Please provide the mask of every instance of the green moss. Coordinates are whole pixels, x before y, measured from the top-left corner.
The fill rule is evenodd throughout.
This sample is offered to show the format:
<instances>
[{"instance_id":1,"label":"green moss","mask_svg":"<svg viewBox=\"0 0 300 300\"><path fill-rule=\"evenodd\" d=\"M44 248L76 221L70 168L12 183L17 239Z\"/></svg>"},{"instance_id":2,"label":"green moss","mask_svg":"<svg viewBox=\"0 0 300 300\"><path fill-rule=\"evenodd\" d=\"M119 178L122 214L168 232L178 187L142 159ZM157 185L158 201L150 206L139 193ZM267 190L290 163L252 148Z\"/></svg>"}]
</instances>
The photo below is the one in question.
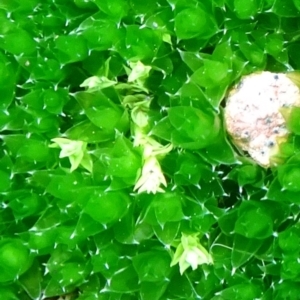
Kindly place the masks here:
<instances>
[{"instance_id":1,"label":"green moss","mask_svg":"<svg viewBox=\"0 0 300 300\"><path fill-rule=\"evenodd\" d=\"M282 145L277 167L265 170L234 149L227 137L223 122L223 101L228 91L243 75L264 70L283 72L299 69L299 1L245 0L160 0L156 1L118 0L71 1L55 0L6 1L0 4L0 217L0 294L3 299L38 299L42 297L57 297L68 294L71 299L89 300L100 299L142 299L146 300L175 299L297 299L299 288L299 217L300 190L298 109L287 111L288 126L294 134ZM49 147L55 138L62 138L85 146L78 153L65 144L64 155L60 155L60 149ZM186 243L183 251L181 237L195 237L197 245Z\"/></svg>"}]
</instances>

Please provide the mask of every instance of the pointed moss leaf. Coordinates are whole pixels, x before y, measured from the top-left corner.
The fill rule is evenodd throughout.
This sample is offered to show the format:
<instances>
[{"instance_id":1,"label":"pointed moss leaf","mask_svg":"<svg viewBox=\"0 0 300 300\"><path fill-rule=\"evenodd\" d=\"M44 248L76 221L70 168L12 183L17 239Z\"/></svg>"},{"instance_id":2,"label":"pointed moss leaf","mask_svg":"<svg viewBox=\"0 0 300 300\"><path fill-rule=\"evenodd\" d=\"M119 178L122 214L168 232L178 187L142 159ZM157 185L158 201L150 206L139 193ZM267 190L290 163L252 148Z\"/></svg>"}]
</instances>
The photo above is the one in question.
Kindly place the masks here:
<instances>
[{"instance_id":1,"label":"pointed moss leaf","mask_svg":"<svg viewBox=\"0 0 300 300\"><path fill-rule=\"evenodd\" d=\"M135 243L136 241L138 242L146 240L149 240L153 235L153 230L152 226L151 226L145 222L143 222L135 226L134 231L134 236L133 236Z\"/></svg>"},{"instance_id":2,"label":"pointed moss leaf","mask_svg":"<svg viewBox=\"0 0 300 300\"><path fill-rule=\"evenodd\" d=\"M148 2L142 2L138 0L132 0L130 1L132 9L134 10L136 14L145 14L149 13L153 11L159 6L158 2L146 1Z\"/></svg>"},{"instance_id":3,"label":"pointed moss leaf","mask_svg":"<svg viewBox=\"0 0 300 300\"><path fill-rule=\"evenodd\" d=\"M211 272L212 268L208 267L207 267L202 271L208 275L206 276L202 276L198 283L196 287L196 291L198 295L204 299L207 298L211 298L214 292L221 289L220 279L219 278L215 272Z\"/></svg>"},{"instance_id":4,"label":"pointed moss leaf","mask_svg":"<svg viewBox=\"0 0 300 300\"><path fill-rule=\"evenodd\" d=\"M300 192L300 169L298 165L284 165L286 166L282 166L279 168L278 179L283 189L286 189L287 191L296 192Z\"/></svg>"},{"instance_id":5,"label":"pointed moss leaf","mask_svg":"<svg viewBox=\"0 0 300 300\"><path fill-rule=\"evenodd\" d=\"M68 99L68 91L65 89L59 88L55 90L53 89L49 89L43 92L43 98L44 104L43 109L47 108L47 111L53 114L59 114L63 111L63 106L67 103Z\"/></svg>"},{"instance_id":6,"label":"pointed moss leaf","mask_svg":"<svg viewBox=\"0 0 300 300\"><path fill-rule=\"evenodd\" d=\"M94 235L98 233L103 231L105 228L106 227L102 226L95 220L89 215L85 213L82 213L79 218L75 229L72 233L74 232L82 239L89 236Z\"/></svg>"},{"instance_id":7,"label":"pointed moss leaf","mask_svg":"<svg viewBox=\"0 0 300 300\"><path fill-rule=\"evenodd\" d=\"M230 64L233 57L234 53L232 49L231 43L229 41L225 41L217 45L216 46L213 52L212 57L214 60L222 62L226 62Z\"/></svg>"},{"instance_id":8,"label":"pointed moss leaf","mask_svg":"<svg viewBox=\"0 0 300 300\"><path fill-rule=\"evenodd\" d=\"M257 184L262 183L263 175L262 169L256 165L245 165L243 166L234 168L228 175L228 178L235 180L238 182L239 186L244 186L248 184L256 185Z\"/></svg>"},{"instance_id":9,"label":"pointed moss leaf","mask_svg":"<svg viewBox=\"0 0 300 300\"><path fill-rule=\"evenodd\" d=\"M274 228L277 229L288 217L291 213L291 207L287 203L281 202L275 202L270 200L266 200L262 202L261 201L260 206L263 210L268 212L269 216L274 220L275 220Z\"/></svg>"},{"instance_id":10,"label":"pointed moss leaf","mask_svg":"<svg viewBox=\"0 0 300 300\"><path fill-rule=\"evenodd\" d=\"M92 173L93 169L93 161L90 154L87 152L86 151L83 155L83 156L80 162L80 165L91 173Z\"/></svg>"},{"instance_id":11,"label":"pointed moss leaf","mask_svg":"<svg viewBox=\"0 0 300 300\"><path fill-rule=\"evenodd\" d=\"M171 74L173 70L173 63L171 59L167 57L162 57L164 58L156 59L152 64L153 69L159 70L164 74Z\"/></svg>"},{"instance_id":12,"label":"pointed moss leaf","mask_svg":"<svg viewBox=\"0 0 300 300\"><path fill-rule=\"evenodd\" d=\"M76 189L81 188L83 185L82 181L82 177L79 173L73 172L75 173L71 173L64 175L55 175L50 177L51 179L46 186L46 191L55 197L56 197L62 200L70 200L70 197L69 199L71 192L73 195L76 193ZM86 189L84 189L80 190L80 192L83 197L87 194L88 194L89 190L87 187Z\"/></svg>"},{"instance_id":13,"label":"pointed moss leaf","mask_svg":"<svg viewBox=\"0 0 300 300\"><path fill-rule=\"evenodd\" d=\"M160 300L163 295L167 287L168 283L166 281L162 281L160 282L142 282L141 285L140 292L142 299L147 300Z\"/></svg>"},{"instance_id":14,"label":"pointed moss leaf","mask_svg":"<svg viewBox=\"0 0 300 300\"><path fill-rule=\"evenodd\" d=\"M263 239L272 235L273 233L273 222L269 215L264 211L258 207L257 208L253 207L253 208L249 207L249 209L241 213L235 224L234 231L239 234L248 238L252 238Z\"/></svg>"},{"instance_id":15,"label":"pointed moss leaf","mask_svg":"<svg viewBox=\"0 0 300 300\"><path fill-rule=\"evenodd\" d=\"M272 10L275 14L281 17L297 17L300 15L300 11L296 8L299 7L299 3L298 0L276 0L273 5Z\"/></svg>"},{"instance_id":16,"label":"pointed moss leaf","mask_svg":"<svg viewBox=\"0 0 300 300\"><path fill-rule=\"evenodd\" d=\"M86 42L82 36L78 35L70 35L66 36L60 35L55 41L56 49L58 50L57 55L58 60L63 64L71 63L75 62L80 61L86 58L88 54L88 50Z\"/></svg>"},{"instance_id":17,"label":"pointed moss leaf","mask_svg":"<svg viewBox=\"0 0 300 300\"><path fill-rule=\"evenodd\" d=\"M94 0L94 3L104 12L115 20L118 21L120 21L123 16L126 15L128 8L128 1L124 0L118 0L111 2L113 1L107 0Z\"/></svg>"},{"instance_id":18,"label":"pointed moss leaf","mask_svg":"<svg viewBox=\"0 0 300 300\"><path fill-rule=\"evenodd\" d=\"M101 247L102 250L98 253L92 256L91 261L92 267L93 265L93 270L95 273L100 272L105 276L109 276L110 277L118 270L118 266L120 259L120 252L119 247L115 244L109 244L111 245Z\"/></svg>"},{"instance_id":19,"label":"pointed moss leaf","mask_svg":"<svg viewBox=\"0 0 300 300\"><path fill-rule=\"evenodd\" d=\"M275 286L275 290L276 292L274 293L277 299L291 298L297 299L297 298L299 295L299 289L298 282L289 281L287 280L283 280L285 281L276 284Z\"/></svg>"},{"instance_id":20,"label":"pointed moss leaf","mask_svg":"<svg viewBox=\"0 0 300 300\"><path fill-rule=\"evenodd\" d=\"M223 233L227 235L232 235L234 232L234 225L238 217L238 210L234 209L236 210L227 211L229 212L225 214L218 219L218 223Z\"/></svg>"},{"instance_id":21,"label":"pointed moss leaf","mask_svg":"<svg viewBox=\"0 0 300 300\"><path fill-rule=\"evenodd\" d=\"M208 38L217 32L217 27L213 18L210 13L206 11L200 7L194 7L192 8L188 8L184 9L178 13L175 17L175 30L177 37L181 40L195 38L195 37Z\"/></svg>"},{"instance_id":22,"label":"pointed moss leaf","mask_svg":"<svg viewBox=\"0 0 300 300\"><path fill-rule=\"evenodd\" d=\"M88 120L76 124L65 132L66 137L73 140L81 140L88 143L96 143L108 141L113 139L115 135L115 133L110 130L100 128Z\"/></svg>"},{"instance_id":23,"label":"pointed moss leaf","mask_svg":"<svg viewBox=\"0 0 300 300\"><path fill-rule=\"evenodd\" d=\"M83 254L81 250L79 249L71 249L73 250L68 249L65 245L59 245L59 246L55 248L52 252L51 256L48 259L47 263L47 267L50 273L55 277L59 277L61 275L55 272L58 271L60 272L63 266L69 263L76 262L78 263L78 267L80 268L82 267L82 263L84 260Z\"/></svg>"},{"instance_id":24,"label":"pointed moss leaf","mask_svg":"<svg viewBox=\"0 0 300 300\"><path fill-rule=\"evenodd\" d=\"M126 243L127 244L136 242L133 236L135 228L134 219L132 213L132 209L129 209L128 213L113 226L114 232L114 233L116 240L122 243Z\"/></svg>"},{"instance_id":25,"label":"pointed moss leaf","mask_svg":"<svg viewBox=\"0 0 300 300\"><path fill-rule=\"evenodd\" d=\"M20 191L15 191L8 194L8 196L11 200L9 203L9 207L12 209L14 214L16 218L20 218L21 219L29 216L34 215L39 212L42 211L47 203L45 197L41 197L38 195L34 193L30 193L26 190L18 190Z\"/></svg>"},{"instance_id":26,"label":"pointed moss leaf","mask_svg":"<svg viewBox=\"0 0 300 300\"><path fill-rule=\"evenodd\" d=\"M287 117L285 117L288 129L294 133L298 135L300 134L300 108L298 107L293 107L292 109L288 109L288 112ZM284 112L283 115L285 116Z\"/></svg>"},{"instance_id":27,"label":"pointed moss leaf","mask_svg":"<svg viewBox=\"0 0 300 300\"><path fill-rule=\"evenodd\" d=\"M266 60L266 56L264 52L260 47L253 43L246 43L240 42L240 49L245 57L255 66L263 67Z\"/></svg>"},{"instance_id":28,"label":"pointed moss leaf","mask_svg":"<svg viewBox=\"0 0 300 300\"><path fill-rule=\"evenodd\" d=\"M48 159L49 151L48 145L43 141L38 140L34 139L27 139L23 146L21 147L20 148L18 152L18 156L23 157L27 160L40 162L41 161L45 161Z\"/></svg>"},{"instance_id":29,"label":"pointed moss leaf","mask_svg":"<svg viewBox=\"0 0 300 300\"><path fill-rule=\"evenodd\" d=\"M129 266L123 268L119 270L112 276L108 290L111 291L119 293L125 293L134 292L138 290L139 289L138 278L137 274L133 266L129 264Z\"/></svg>"},{"instance_id":30,"label":"pointed moss leaf","mask_svg":"<svg viewBox=\"0 0 300 300\"><path fill-rule=\"evenodd\" d=\"M211 113L205 113L197 109L192 107L182 106L172 107L168 110L168 117L173 128L172 137L172 141L174 145L178 145L185 148L202 148L208 145L215 140L219 132L220 123L218 118L215 114Z\"/></svg>"},{"instance_id":31,"label":"pointed moss leaf","mask_svg":"<svg viewBox=\"0 0 300 300\"><path fill-rule=\"evenodd\" d=\"M260 288L260 286L256 285L255 284L250 282L248 282L244 283L236 284L224 289L220 292L218 292L216 296L210 299L213 300L221 300L219 299L226 300L250 300L258 298L262 296L262 292Z\"/></svg>"},{"instance_id":32,"label":"pointed moss leaf","mask_svg":"<svg viewBox=\"0 0 300 300\"><path fill-rule=\"evenodd\" d=\"M80 8L85 9L90 9L95 8L95 4L91 1L81 0L74 0L74 2L76 5L77 6Z\"/></svg>"},{"instance_id":33,"label":"pointed moss leaf","mask_svg":"<svg viewBox=\"0 0 300 300\"><path fill-rule=\"evenodd\" d=\"M287 256L284 260L282 264L281 273L281 277L284 279L289 280L287 279L293 280L297 280L298 277L299 279L300 273L300 264L298 263L298 259L297 255L295 256Z\"/></svg>"},{"instance_id":34,"label":"pointed moss leaf","mask_svg":"<svg viewBox=\"0 0 300 300\"><path fill-rule=\"evenodd\" d=\"M42 90L38 89L36 89L28 93L21 98L22 103L26 104L30 107L39 110L43 109L43 102L39 100L41 99L43 94Z\"/></svg>"},{"instance_id":35,"label":"pointed moss leaf","mask_svg":"<svg viewBox=\"0 0 300 300\"><path fill-rule=\"evenodd\" d=\"M8 172L7 172L0 170L0 192L4 192L8 190L10 188L11 184L11 174Z\"/></svg>"},{"instance_id":36,"label":"pointed moss leaf","mask_svg":"<svg viewBox=\"0 0 300 300\"><path fill-rule=\"evenodd\" d=\"M198 184L199 181L201 177L201 171L203 167L203 165L199 162L198 158L188 153L184 153L186 154L179 156L178 160L177 161L177 171L174 175L174 180L177 185Z\"/></svg>"},{"instance_id":37,"label":"pointed moss leaf","mask_svg":"<svg viewBox=\"0 0 300 300\"><path fill-rule=\"evenodd\" d=\"M59 282L62 287L72 286L75 285L79 285L83 283L85 278L87 275L86 268L85 266L82 262L74 260L76 261L64 263L61 268L57 268L53 274L52 272L52 276Z\"/></svg>"},{"instance_id":38,"label":"pointed moss leaf","mask_svg":"<svg viewBox=\"0 0 300 300\"><path fill-rule=\"evenodd\" d=\"M105 174L118 177L132 177L134 181L135 179L138 171L141 165L141 159L132 153L131 155L112 158L109 161L108 167Z\"/></svg>"},{"instance_id":39,"label":"pointed moss leaf","mask_svg":"<svg viewBox=\"0 0 300 300\"><path fill-rule=\"evenodd\" d=\"M31 231L29 237L29 246L33 251L37 251L40 255L45 255L51 253L53 250L57 235L57 231L56 228L55 228L47 230L43 230Z\"/></svg>"},{"instance_id":40,"label":"pointed moss leaf","mask_svg":"<svg viewBox=\"0 0 300 300\"><path fill-rule=\"evenodd\" d=\"M129 179L130 178L133 180L132 185L136 179L136 177L141 166L141 158L140 156L133 147L132 143L128 140L122 136L119 136L115 141L110 157L106 156L105 157L103 162L106 166L106 175Z\"/></svg>"},{"instance_id":41,"label":"pointed moss leaf","mask_svg":"<svg viewBox=\"0 0 300 300\"><path fill-rule=\"evenodd\" d=\"M281 248L284 253L289 254L294 254L298 253L299 248L298 248L300 241L300 232L299 228L293 227L289 228L284 231L279 233L278 240L279 247Z\"/></svg>"},{"instance_id":42,"label":"pointed moss leaf","mask_svg":"<svg viewBox=\"0 0 300 300\"><path fill-rule=\"evenodd\" d=\"M13 100L15 88L16 80L16 73L14 69L13 64L8 60L6 58L1 52L0 54L0 90L1 98L0 107L2 111L6 110L9 106Z\"/></svg>"},{"instance_id":43,"label":"pointed moss leaf","mask_svg":"<svg viewBox=\"0 0 300 300\"><path fill-rule=\"evenodd\" d=\"M179 221L183 218L182 205L182 197L174 193L163 193L161 194L157 194L152 204L153 209L154 208L157 219L160 224L163 224L167 222L178 221Z\"/></svg>"},{"instance_id":44,"label":"pointed moss leaf","mask_svg":"<svg viewBox=\"0 0 300 300\"><path fill-rule=\"evenodd\" d=\"M71 292L71 288L64 287L64 289L58 282L58 281L53 278L51 278L47 283L47 284L43 292L43 293L45 296L46 297L54 297L54 296L62 294L67 292Z\"/></svg>"},{"instance_id":45,"label":"pointed moss leaf","mask_svg":"<svg viewBox=\"0 0 300 300\"><path fill-rule=\"evenodd\" d=\"M4 34L12 31L16 28L16 24L13 24L16 22L12 22L9 16L6 12L5 14L5 6L8 5L8 1L5 2L7 2L6 4L3 0L0 5L1 10L0 15L0 21L2 25L0 30L0 34ZM12 8L14 8L14 5L16 5L13 0L9 2L12 4ZM7 9L10 10L10 8Z\"/></svg>"},{"instance_id":46,"label":"pointed moss leaf","mask_svg":"<svg viewBox=\"0 0 300 300\"><path fill-rule=\"evenodd\" d=\"M29 64L28 69L31 73L32 78L36 79L37 81L38 79L45 80L52 80L56 81L61 80L65 78L66 74L65 69L61 68L61 64L55 59L46 57L47 58L40 57L36 57L38 58L32 61L26 59L24 63L26 67L29 61Z\"/></svg>"},{"instance_id":47,"label":"pointed moss leaf","mask_svg":"<svg viewBox=\"0 0 300 300\"><path fill-rule=\"evenodd\" d=\"M39 297L41 293L41 287L42 277L41 270L37 261L35 261L32 265L24 274L20 276L19 281L22 286L25 290L33 299Z\"/></svg>"},{"instance_id":48,"label":"pointed moss leaf","mask_svg":"<svg viewBox=\"0 0 300 300\"><path fill-rule=\"evenodd\" d=\"M173 15L171 8L167 7L163 8L160 8L157 13L149 14L147 14L151 16L145 22L146 26L155 30L161 30L163 33L163 41L167 43L172 44L171 40L171 36L167 32L167 30L172 30L172 24L173 23L168 21L172 19ZM153 5L158 5L160 4L156 3Z\"/></svg>"},{"instance_id":49,"label":"pointed moss leaf","mask_svg":"<svg viewBox=\"0 0 300 300\"><path fill-rule=\"evenodd\" d=\"M282 35L283 34L274 33L272 34L267 35L266 40L266 51L270 54L274 56L276 56L280 54L282 52L284 44L284 39Z\"/></svg>"},{"instance_id":50,"label":"pointed moss leaf","mask_svg":"<svg viewBox=\"0 0 300 300\"><path fill-rule=\"evenodd\" d=\"M120 131L120 132L128 130L128 115L126 111L122 108L114 103L101 92L90 93L86 92L79 92L75 94L76 101L77 100L85 111L86 114L90 121L100 128L107 131L107 133L115 132L116 129Z\"/></svg>"},{"instance_id":51,"label":"pointed moss leaf","mask_svg":"<svg viewBox=\"0 0 300 300\"><path fill-rule=\"evenodd\" d=\"M237 161L235 152L234 151L232 147L226 138L224 133L221 130L218 136L214 142L207 147L205 149L206 155L211 159L219 163L227 164L231 164Z\"/></svg>"},{"instance_id":52,"label":"pointed moss leaf","mask_svg":"<svg viewBox=\"0 0 300 300\"><path fill-rule=\"evenodd\" d=\"M190 281L188 276L182 276L179 272L173 276L172 277L170 282L167 288L167 292L170 296L170 298L177 299L192 299L196 298L194 287Z\"/></svg>"},{"instance_id":53,"label":"pointed moss leaf","mask_svg":"<svg viewBox=\"0 0 300 300\"><path fill-rule=\"evenodd\" d=\"M300 1L298 0L293 0L293 2L298 11L300 11Z\"/></svg>"},{"instance_id":54,"label":"pointed moss leaf","mask_svg":"<svg viewBox=\"0 0 300 300\"><path fill-rule=\"evenodd\" d=\"M114 223L125 215L128 209L129 201L129 197L125 193L119 192L104 192L98 191L100 192L95 192L95 194L88 199L87 203L84 208L84 212L90 215L93 219L102 224L107 224Z\"/></svg>"},{"instance_id":55,"label":"pointed moss leaf","mask_svg":"<svg viewBox=\"0 0 300 300\"><path fill-rule=\"evenodd\" d=\"M197 53L181 51L179 49L179 53L183 61L191 70L195 72L197 70L201 67L203 66L203 58Z\"/></svg>"},{"instance_id":56,"label":"pointed moss leaf","mask_svg":"<svg viewBox=\"0 0 300 300\"><path fill-rule=\"evenodd\" d=\"M95 290L100 290L101 288L100 279L98 275L99 274L91 274L89 277L89 278L88 282L84 283L81 287L82 294L89 295L88 297L90 297L95 294L94 293ZM87 300L92 298L77 298L80 300Z\"/></svg>"},{"instance_id":57,"label":"pointed moss leaf","mask_svg":"<svg viewBox=\"0 0 300 300\"><path fill-rule=\"evenodd\" d=\"M169 245L174 241L178 233L180 225L180 222L167 222L161 227L160 225L154 226L152 226L157 237L162 243Z\"/></svg>"},{"instance_id":58,"label":"pointed moss leaf","mask_svg":"<svg viewBox=\"0 0 300 300\"><path fill-rule=\"evenodd\" d=\"M28 55L32 54L36 52L36 43L28 32L22 29L16 29L6 34L0 38L0 48L1 48L15 55Z\"/></svg>"},{"instance_id":59,"label":"pointed moss leaf","mask_svg":"<svg viewBox=\"0 0 300 300\"><path fill-rule=\"evenodd\" d=\"M228 74L228 66L224 63L218 61L212 60L204 60L204 74L206 74L208 78L209 79L215 82L219 82L223 81Z\"/></svg>"},{"instance_id":60,"label":"pointed moss leaf","mask_svg":"<svg viewBox=\"0 0 300 300\"><path fill-rule=\"evenodd\" d=\"M86 41L89 49L100 51L102 50L106 50L112 47L114 41L119 41L124 40L125 30L124 28L118 28L117 23L109 20L98 19L92 18L94 19L88 20L91 22L81 24L82 29L82 34ZM107 34L108 31L111 34Z\"/></svg>"},{"instance_id":61,"label":"pointed moss leaf","mask_svg":"<svg viewBox=\"0 0 300 300\"><path fill-rule=\"evenodd\" d=\"M6 282L17 279L17 277L25 272L31 266L32 262L28 247L24 245L23 241L19 239L2 239L0 243L0 270L1 268L0 277L0 283Z\"/></svg>"},{"instance_id":62,"label":"pointed moss leaf","mask_svg":"<svg viewBox=\"0 0 300 300\"><path fill-rule=\"evenodd\" d=\"M170 266L171 258L169 254L165 251L148 251L150 252L145 252L138 255L133 258L133 265L139 277L139 280L143 282L157 282L164 281L165 278L167 278L171 270Z\"/></svg>"},{"instance_id":63,"label":"pointed moss leaf","mask_svg":"<svg viewBox=\"0 0 300 300\"><path fill-rule=\"evenodd\" d=\"M300 192L295 192L288 190L284 190L278 179L278 177L276 177L272 182L268 190L267 195L268 199L270 199L276 201L283 201L286 203L300 203Z\"/></svg>"},{"instance_id":64,"label":"pointed moss leaf","mask_svg":"<svg viewBox=\"0 0 300 300\"><path fill-rule=\"evenodd\" d=\"M126 36L125 45L127 49L124 55L129 59L133 59L136 61L155 57L162 42L161 35L156 31L152 30L148 28L141 28L136 25L129 25L126 29Z\"/></svg>"},{"instance_id":65,"label":"pointed moss leaf","mask_svg":"<svg viewBox=\"0 0 300 300\"><path fill-rule=\"evenodd\" d=\"M258 0L249 0L246 5L243 0L234 0L234 8L238 18L243 19L247 19L252 18L257 14L259 5Z\"/></svg>"},{"instance_id":66,"label":"pointed moss leaf","mask_svg":"<svg viewBox=\"0 0 300 300\"><path fill-rule=\"evenodd\" d=\"M16 290L10 286L6 287L5 289L5 287L1 287L0 290L1 297L4 299L15 300L19 300L19 298L20 294L17 295L17 292L13 291Z\"/></svg>"},{"instance_id":67,"label":"pointed moss leaf","mask_svg":"<svg viewBox=\"0 0 300 300\"><path fill-rule=\"evenodd\" d=\"M185 105L190 104L191 99L195 101L199 107L203 107L203 108L207 107L208 100L206 97L206 96L202 90L198 85L193 82L187 82L181 87L180 91L181 101L182 105Z\"/></svg>"},{"instance_id":68,"label":"pointed moss leaf","mask_svg":"<svg viewBox=\"0 0 300 300\"><path fill-rule=\"evenodd\" d=\"M245 263L254 256L263 243L263 240L251 239L245 238L245 237L238 234L235 234L232 255L232 265L234 268L238 268Z\"/></svg>"}]
</instances>

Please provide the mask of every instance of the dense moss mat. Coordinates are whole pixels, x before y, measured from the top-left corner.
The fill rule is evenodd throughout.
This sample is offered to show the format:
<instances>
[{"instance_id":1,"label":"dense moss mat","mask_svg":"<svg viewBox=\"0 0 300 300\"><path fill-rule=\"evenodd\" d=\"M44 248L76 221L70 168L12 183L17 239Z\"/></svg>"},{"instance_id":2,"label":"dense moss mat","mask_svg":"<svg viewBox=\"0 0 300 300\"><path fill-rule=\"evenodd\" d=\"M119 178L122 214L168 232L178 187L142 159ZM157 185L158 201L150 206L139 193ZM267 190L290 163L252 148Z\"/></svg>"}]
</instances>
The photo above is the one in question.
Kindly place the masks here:
<instances>
[{"instance_id":1,"label":"dense moss mat","mask_svg":"<svg viewBox=\"0 0 300 300\"><path fill-rule=\"evenodd\" d=\"M299 299L299 240L300 168L298 111L294 112L290 125L294 134L282 145L277 167L263 169L233 147L227 137L223 123L223 100L228 90L244 75L258 71L286 72L300 68L300 0L163 0L151 1L129 0L0 0L0 198L0 294L2 300L55 298L63 294L81 300L108 299L112 300L143 299L213 299L266 300Z\"/></svg>"}]
</instances>

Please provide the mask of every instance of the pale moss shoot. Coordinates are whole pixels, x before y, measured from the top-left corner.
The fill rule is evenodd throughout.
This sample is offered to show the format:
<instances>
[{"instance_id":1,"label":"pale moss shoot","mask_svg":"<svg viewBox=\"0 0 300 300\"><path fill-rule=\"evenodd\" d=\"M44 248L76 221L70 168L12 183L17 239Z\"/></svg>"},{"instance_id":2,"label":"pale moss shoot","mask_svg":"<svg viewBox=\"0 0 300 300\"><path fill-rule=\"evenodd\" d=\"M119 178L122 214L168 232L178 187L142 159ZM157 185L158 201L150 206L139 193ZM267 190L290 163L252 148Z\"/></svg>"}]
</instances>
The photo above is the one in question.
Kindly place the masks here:
<instances>
[{"instance_id":1,"label":"pale moss shoot","mask_svg":"<svg viewBox=\"0 0 300 300\"><path fill-rule=\"evenodd\" d=\"M77 141L71 140L64 138L54 138L50 140L54 142L54 143L50 145L49 146L49 147L54 148L60 148L61 150L59 157L59 158L63 158L68 157L71 165L70 172L72 172L77 169L80 165L90 172L92 172L93 165L92 160L88 152L87 151L87 143L82 141Z\"/></svg>"},{"instance_id":2,"label":"pale moss shoot","mask_svg":"<svg viewBox=\"0 0 300 300\"><path fill-rule=\"evenodd\" d=\"M144 161L141 174L135 185L134 190L138 190L138 194L139 193L145 192L154 194L158 192L165 192L161 187L162 185L166 187L167 183L158 160L159 157L162 157L172 150L172 146L171 144L164 146L159 143L152 138L145 134L142 129L137 125L135 129L134 144L135 147L140 146L143 148L143 159Z\"/></svg>"},{"instance_id":3,"label":"pale moss shoot","mask_svg":"<svg viewBox=\"0 0 300 300\"><path fill-rule=\"evenodd\" d=\"M165 191L161 188L161 184L162 185L166 187L167 185L166 180L162 171L159 163L156 157L154 156L149 156L144 162L142 169L142 173L140 177L136 183L134 187L134 191L138 189L138 193L147 192L148 194L151 193L163 192Z\"/></svg>"},{"instance_id":4,"label":"pale moss shoot","mask_svg":"<svg viewBox=\"0 0 300 300\"><path fill-rule=\"evenodd\" d=\"M197 234L188 235L182 234L181 241L176 250L173 258L171 263L171 267L179 263L180 274L182 275L185 271L187 269L190 267L195 271L199 265L206 264L213 264L213 260L212 256L208 252L200 243Z\"/></svg>"},{"instance_id":5,"label":"pale moss shoot","mask_svg":"<svg viewBox=\"0 0 300 300\"><path fill-rule=\"evenodd\" d=\"M81 87L85 87L90 92L92 92L100 90L117 84L117 81L109 80L107 77L103 76L93 76L88 78L79 86Z\"/></svg>"},{"instance_id":6,"label":"pale moss shoot","mask_svg":"<svg viewBox=\"0 0 300 300\"><path fill-rule=\"evenodd\" d=\"M109 77L109 71L110 67L109 66L111 58L108 58L98 72L98 75L87 78L80 86L80 87L84 87L86 88L88 92L93 92L101 90L118 84L118 82L114 80L111 80L107 77Z\"/></svg>"},{"instance_id":7,"label":"pale moss shoot","mask_svg":"<svg viewBox=\"0 0 300 300\"><path fill-rule=\"evenodd\" d=\"M130 69L124 66L128 76L128 80L139 93L134 95L128 95L123 99L123 104L131 109L131 118L134 125L133 128L133 143L134 147L141 147L143 152L143 165L141 170L141 174L137 180L134 187L134 191L141 193L145 192L149 194L150 193L164 192L162 186L166 187L167 183L158 160L172 149L172 145L163 146L147 134L149 130L149 119L148 112L152 98L139 92L148 92L147 88L144 85L151 69L151 67L143 64L143 63L139 61L137 62L129 62Z\"/></svg>"},{"instance_id":8,"label":"pale moss shoot","mask_svg":"<svg viewBox=\"0 0 300 300\"><path fill-rule=\"evenodd\" d=\"M147 66L142 63L143 62L137 61L139 62L129 62L129 65L131 69L131 71L129 71L128 78L128 82L140 81L144 81L149 75L150 69L151 71L151 66Z\"/></svg>"}]
</instances>

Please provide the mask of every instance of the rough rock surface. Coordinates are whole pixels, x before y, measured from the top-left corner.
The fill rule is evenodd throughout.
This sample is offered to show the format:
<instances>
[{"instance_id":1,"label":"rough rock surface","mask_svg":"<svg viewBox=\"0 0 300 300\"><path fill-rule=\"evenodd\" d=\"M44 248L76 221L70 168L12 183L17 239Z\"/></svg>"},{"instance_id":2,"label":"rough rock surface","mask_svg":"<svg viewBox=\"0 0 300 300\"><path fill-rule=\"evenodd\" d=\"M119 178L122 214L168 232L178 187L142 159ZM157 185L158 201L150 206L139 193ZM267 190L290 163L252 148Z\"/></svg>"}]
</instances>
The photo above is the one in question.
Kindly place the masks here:
<instances>
[{"instance_id":1,"label":"rough rock surface","mask_svg":"<svg viewBox=\"0 0 300 300\"><path fill-rule=\"evenodd\" d=\"M300 94L299 89L285 74L281 73L262 72L256 73L243 77L239 83L232 89L227 98L225 110L225 122L228 133L231 135L233 143L238 147L247 152L260 165L266 167L270 167L270 157L278 152L278 145L287 138L289 132L285 125L285 121L279 110L284 107L300 106Z\"/></svg>"}]
</instances>

